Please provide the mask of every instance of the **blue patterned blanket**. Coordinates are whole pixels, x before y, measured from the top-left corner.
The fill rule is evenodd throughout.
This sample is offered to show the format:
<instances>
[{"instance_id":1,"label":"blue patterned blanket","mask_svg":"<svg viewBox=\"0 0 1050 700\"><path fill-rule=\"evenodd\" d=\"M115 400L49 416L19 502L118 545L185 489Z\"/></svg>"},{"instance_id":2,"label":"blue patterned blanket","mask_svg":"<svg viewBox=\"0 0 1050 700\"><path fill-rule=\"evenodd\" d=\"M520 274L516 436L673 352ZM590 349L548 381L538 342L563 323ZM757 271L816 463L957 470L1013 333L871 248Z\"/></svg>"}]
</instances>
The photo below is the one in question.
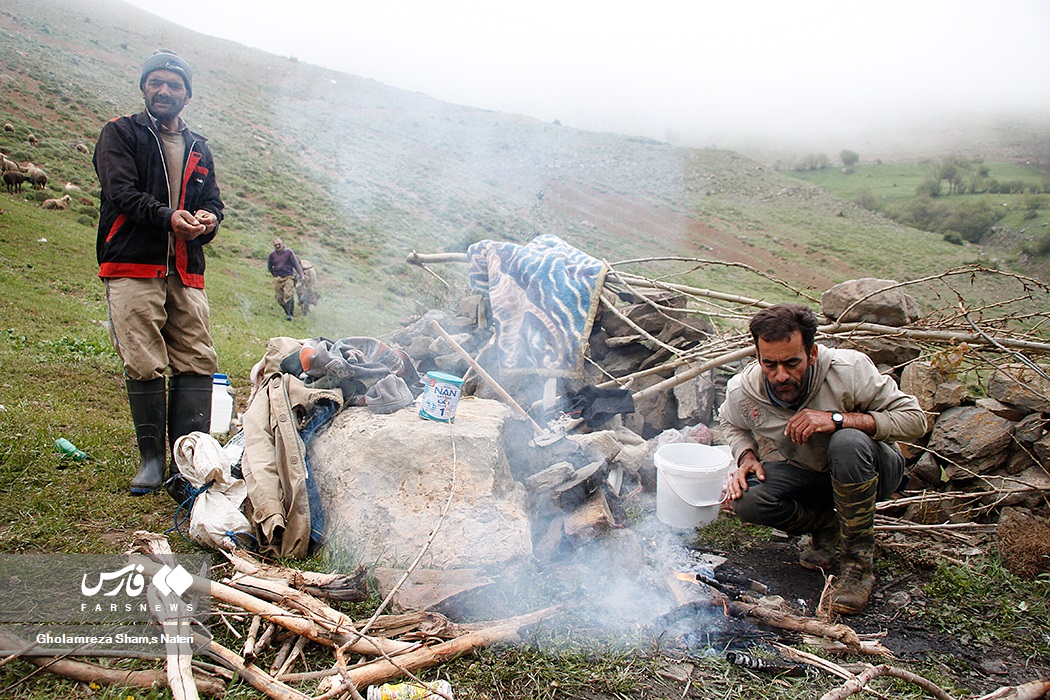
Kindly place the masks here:
<instances>
[{"instance_id":1,"label":"blue patterned blanket","mask_svg":"<svg viewBox=\"0 0 1050 700\"><path fill-rule=\"evenodd\" d=\"M499 365L506 374L534 374L551 377L582 377L584 353L593 322L606 272L605 263L571 246L556 236L544 234L525 245L486 240L471 245L467 251L471 286L488 294L492 310Z\"/></svg>"}]
</instances>

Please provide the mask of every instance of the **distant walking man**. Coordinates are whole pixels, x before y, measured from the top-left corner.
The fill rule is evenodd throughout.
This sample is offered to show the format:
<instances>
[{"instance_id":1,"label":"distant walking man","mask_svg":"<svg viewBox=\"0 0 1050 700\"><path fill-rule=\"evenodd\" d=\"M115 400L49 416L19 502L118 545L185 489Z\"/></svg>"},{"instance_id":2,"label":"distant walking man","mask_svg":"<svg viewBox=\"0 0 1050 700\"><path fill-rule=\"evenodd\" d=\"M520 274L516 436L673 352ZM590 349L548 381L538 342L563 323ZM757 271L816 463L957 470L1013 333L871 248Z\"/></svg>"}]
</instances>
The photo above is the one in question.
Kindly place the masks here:
<instances>
[{"instance_id":1,"label":"distant walking man","mask_svg":"<svg viewBox=\"0 0 1050 700\"><path fill-rule=\"evenodd\" d=\"M291 321L294 313L295 299L295 284L304 274L300 261L292 250L286 247L281 238L274 238L273 243L274 250L268 256L267 267L273 278L273 283L276 301L282 307L286 314L286 320Z\"/></svg>"},{"instance_id":2,"label":"distant walking man","mask_svg":"<svg viewBox=\"0 0 1050 700\"><path fill-rule=\"evenodd\" d=\"M205 255L202 247L214 238L224 213L211 152L204 137L190 131L179 115L192 96L192 71L183 59L163 48L145 60L139 82L145 104L144 112L111 120L102 128L92 160L101 185L100 214L96 247L100 278L105 280L111 337L123 365L141 463L129 486L132 496L156 492L164 482L168 454L176 439L193 431L209 431L213 374L217 371L217 359L209 328L209 304L204 289ZM170 390L165 385L165 372L171 368Z\"/></svg>"},{"instance_id":3,"label":"distant walking man","mask_svg":"<svg viewBox=\"0 0 1050 700\"><path fill-rule=\"evenodd\" d=\"M758 360L730 379L719 417L738 467L726 490L740 519L780 529L791 535L811 533L813 542L799 557L803 567L827 571L838 558L839 574L831 588L830 601L833 611L853 615L865 608L873 586L874 518L876 500L888 498L901 484L905 461L894 442L919 439L926 431L926 417L915 398L901 391L892 378L880 373L868 356L854 350L826 348L815 343L817 319L812 311L799 304L779 304L758 312L749 324Z\"/></svg>"}]
</instances>

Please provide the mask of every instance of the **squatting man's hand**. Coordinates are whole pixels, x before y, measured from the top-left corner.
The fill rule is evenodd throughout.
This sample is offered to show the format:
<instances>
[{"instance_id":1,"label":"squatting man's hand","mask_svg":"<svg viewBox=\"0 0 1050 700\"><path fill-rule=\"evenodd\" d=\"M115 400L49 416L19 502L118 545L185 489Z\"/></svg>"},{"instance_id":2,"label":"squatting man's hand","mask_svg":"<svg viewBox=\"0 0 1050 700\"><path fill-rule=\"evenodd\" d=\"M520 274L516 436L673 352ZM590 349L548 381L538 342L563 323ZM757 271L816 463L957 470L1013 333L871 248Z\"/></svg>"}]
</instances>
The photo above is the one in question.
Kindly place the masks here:
<instances>
[{"instance_id":1,"label":"squatting man's hand","mask_svg":"<svg viewBox=\"0 0 1050 700\"><path fill-rule=\"evenodd\" d=\"M788 421L785 430L785 436L795 443L800 444L806 443L813 434L820 433L828 433L835 432L836 428L831 413L807 408L799 411Z\"/></svg>"},{"instance_id":2,"label":"squatting man's hand","mask_svg":"<svg viewBox=\"0 0 1050 700\"><path fill-rule=\"evenodd\" d=\"M752 450L747 450L740 459L739 465L728 482L726 489L728 500L738 500L748 488L747 481L747 475L754 473L759 481L765 481L765 473L761 462Z\"/></svg>"}]
</instances>

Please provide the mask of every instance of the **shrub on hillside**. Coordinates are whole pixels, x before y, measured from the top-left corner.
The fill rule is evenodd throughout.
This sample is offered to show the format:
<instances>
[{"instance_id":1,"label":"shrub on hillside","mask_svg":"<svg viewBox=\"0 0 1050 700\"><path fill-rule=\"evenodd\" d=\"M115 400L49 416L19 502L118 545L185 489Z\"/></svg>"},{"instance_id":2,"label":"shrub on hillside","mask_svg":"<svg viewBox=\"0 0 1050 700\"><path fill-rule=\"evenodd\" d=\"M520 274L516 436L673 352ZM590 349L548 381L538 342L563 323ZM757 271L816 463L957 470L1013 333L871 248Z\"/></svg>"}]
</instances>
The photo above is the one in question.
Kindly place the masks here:
<instances>
[{"instance_id":1,"label":"shrub on hillside","mask_svg":"<svg viewBox=\"0 0 1050 700\"><path fill-rule=\"evenodd\" d=\"M986 234L992 225L1002 217L1002 213L984 199L964 202L936 199L929 197L918 197L886 209L885 214L894 220L906 225L928 231L942 234L953 232L966 241L977 243Z\"/></svg>"}]
</instances>

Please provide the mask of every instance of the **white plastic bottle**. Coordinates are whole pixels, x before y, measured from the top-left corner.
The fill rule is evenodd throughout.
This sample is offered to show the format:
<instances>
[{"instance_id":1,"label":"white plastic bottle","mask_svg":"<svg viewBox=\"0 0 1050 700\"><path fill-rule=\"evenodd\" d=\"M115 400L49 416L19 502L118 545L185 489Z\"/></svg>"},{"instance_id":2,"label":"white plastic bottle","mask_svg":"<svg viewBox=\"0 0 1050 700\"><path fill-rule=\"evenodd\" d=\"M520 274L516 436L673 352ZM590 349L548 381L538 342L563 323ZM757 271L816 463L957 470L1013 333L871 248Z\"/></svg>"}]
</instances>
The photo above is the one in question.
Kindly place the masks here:
<instances>
[{"instance_id":1,"label":"white plastic bottle","mask_svg":"<svg viewBox=\"0 0 1050 700\"><path fill-rule=\"evenodd\" d=\"M223 434L229 432L230 426L233 416L234 402L233 391L227 374L215 373L213 378L212 407L210 429L210 434Z\"/></svg>"}]
</instances>

